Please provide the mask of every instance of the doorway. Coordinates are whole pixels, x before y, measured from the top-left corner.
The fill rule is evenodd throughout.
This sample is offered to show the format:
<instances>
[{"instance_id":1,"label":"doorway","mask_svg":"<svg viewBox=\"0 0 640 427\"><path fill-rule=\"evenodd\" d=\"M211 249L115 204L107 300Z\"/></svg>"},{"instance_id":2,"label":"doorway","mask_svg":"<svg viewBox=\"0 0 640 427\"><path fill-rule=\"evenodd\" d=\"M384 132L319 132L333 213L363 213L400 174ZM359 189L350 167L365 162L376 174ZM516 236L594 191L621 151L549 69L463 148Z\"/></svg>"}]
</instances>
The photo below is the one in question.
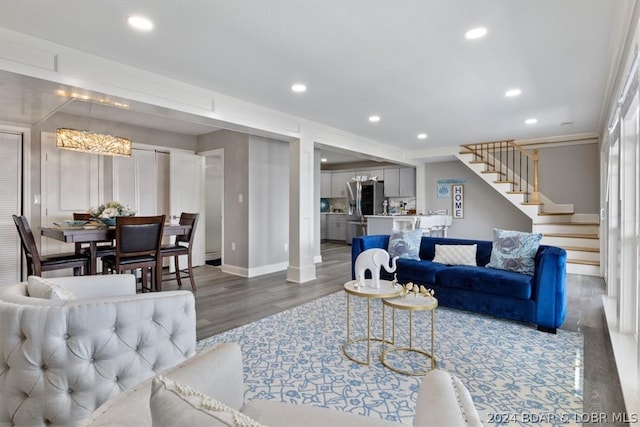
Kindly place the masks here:
<instances>
[{"instance_id":1,"label":"doorway","mask_svg":"<svg viewBox=\"0 0 640 427\"><path fill-rule=\"evenodd\" d=\"M205 200L205 257L207 264L214 265L221 265L223 262L223 236L224 232L223 219L224 169L224 153L222 149L200 153L205 156L205 191L206 195Z\"/></svg>"}]
</instances>

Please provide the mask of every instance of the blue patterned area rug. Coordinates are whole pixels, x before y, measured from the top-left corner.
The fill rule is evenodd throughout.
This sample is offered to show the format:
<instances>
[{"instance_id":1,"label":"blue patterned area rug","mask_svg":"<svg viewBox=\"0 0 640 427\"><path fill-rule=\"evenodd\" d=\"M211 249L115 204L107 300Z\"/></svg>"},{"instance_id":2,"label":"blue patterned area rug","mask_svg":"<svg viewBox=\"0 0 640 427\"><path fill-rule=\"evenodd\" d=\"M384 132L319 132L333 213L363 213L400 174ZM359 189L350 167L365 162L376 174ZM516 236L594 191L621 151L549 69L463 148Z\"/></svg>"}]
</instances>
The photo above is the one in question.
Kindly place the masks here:
<instances>
[{"instance_id":1,"label":"blue patterned area rug","mask_svg":"<svg viewBox=\"0 0 640 427\"><path fill-rule=\"evenodd\" d=\"M417 391L422 377L397 374L381 365L379 358L380 345L371 345L371 366L363 366L344 357L342 346L346 338L346 293L339 292L261 320L200 341L197 346L198 350L221 342L238 342L242 348L247 389L245 399L265 399L335 408L344 411L412 425ZM583 380L583 338L581 334L559 330L557 335L540 332L531 326L467 312L440 307L436 310L435 355L439 368L453 372L467 386L484 423L488 425L508 421L525 425L527 420L563 420L583 412L582 396ZM413 344L430 352L430 312L415 312L413 318ZM351 297L351 337L366 336L366 299ZM394 366L419 369L428 365L428 360L418 354L399 353L387 360ZM396 310L396 345L408 344L408 313ZM382 311L380 301L371 302L372 331L382 331ZM351 354L366 359L366 345L357 344L350 347ZM391 333L391 309L386 308L386 337Z\"/></svg>"}]
</instances>

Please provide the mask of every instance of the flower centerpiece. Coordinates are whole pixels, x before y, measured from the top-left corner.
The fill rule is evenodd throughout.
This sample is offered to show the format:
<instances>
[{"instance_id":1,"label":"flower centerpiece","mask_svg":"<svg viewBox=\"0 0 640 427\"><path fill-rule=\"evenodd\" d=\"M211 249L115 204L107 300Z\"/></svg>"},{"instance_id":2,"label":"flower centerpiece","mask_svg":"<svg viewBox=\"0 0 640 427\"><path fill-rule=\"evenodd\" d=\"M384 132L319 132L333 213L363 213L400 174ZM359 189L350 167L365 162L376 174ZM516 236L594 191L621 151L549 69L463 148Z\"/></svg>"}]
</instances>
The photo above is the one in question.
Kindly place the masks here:
<instances>
[{"instance_id":1,"label":"flower centerpiece","mask_svg":"<svg viewBox=\"0 0 640 427\"><path fill-rule=\"evenodd\" d=\"M112 201L101 205L96 208L91 207L89 211L93 218L98 220L109 226L115 225L116 217L119 216L134 216L136 212L131 207L122 204L116 201Z\"/></svg>"}]
</instances>

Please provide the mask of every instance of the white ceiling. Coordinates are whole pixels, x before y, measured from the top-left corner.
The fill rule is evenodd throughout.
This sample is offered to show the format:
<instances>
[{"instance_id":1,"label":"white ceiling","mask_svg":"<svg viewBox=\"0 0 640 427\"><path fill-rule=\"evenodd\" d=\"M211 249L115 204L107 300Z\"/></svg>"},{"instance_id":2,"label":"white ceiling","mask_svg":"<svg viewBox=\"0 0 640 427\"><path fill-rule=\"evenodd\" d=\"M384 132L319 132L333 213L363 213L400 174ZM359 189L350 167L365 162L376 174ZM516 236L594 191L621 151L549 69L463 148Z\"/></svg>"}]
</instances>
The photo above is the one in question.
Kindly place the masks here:
<instances>
[{"instance_id":1,"label":"white ceiling","mask_svg":"<svg viewBox=\"0 0 640 427\"><path fill-rule=\"evenodd\" d=\"M52 1L0 0L0 26L163 75L411 151L499 139L524 139L598 132L605 117L601 117L611 65L621 40L614 40L615 29L625 24L620 1L549 1L268 1ZM47 83L4 72L0 74L0 120L33 124L57 109L74 114L87 114L87 102L71 102L44 90ZM114 110L103 106L92 107L92 116L190 134L206 133L218 128L215 122L137 104L129 110ZM133 13L147 16L156 24L153 32L143 34L129 28L125 19ZM488 36L472 42L463 38L466 30L479 26L488 27ZM304 82L309 88L303 95L290 92L293 82ZM522 96L506 99L505 90L519 86ZM375 125L366 119L373 113L382 117ZM524 125L525 118L538 118L536 125ZM425 141L415 138L420 131L430 135Z\"/></svg>"}]
</instances>

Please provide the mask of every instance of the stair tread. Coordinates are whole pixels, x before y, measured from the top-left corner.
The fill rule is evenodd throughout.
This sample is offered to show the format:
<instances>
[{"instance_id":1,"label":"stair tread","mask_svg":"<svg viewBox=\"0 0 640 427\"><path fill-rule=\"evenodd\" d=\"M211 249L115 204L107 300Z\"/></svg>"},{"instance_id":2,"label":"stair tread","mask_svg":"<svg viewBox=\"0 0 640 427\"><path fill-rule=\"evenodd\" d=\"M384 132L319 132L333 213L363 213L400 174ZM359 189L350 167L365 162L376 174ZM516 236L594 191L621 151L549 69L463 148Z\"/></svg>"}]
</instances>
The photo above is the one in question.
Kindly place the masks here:
<instances>
[{"instance_id":1,"label":"stair tread","mask_svg":"<svg viewBox=\"0 0 640 427\"><path fill-rule=\"evenodd\" d=\"M480 172L484 174L495 173L501 175L507 175L503 172L502 172L494 170L485 170Z\"/></svg>"},{"instance_id":2,"label":"stair tread","mask_svg":"<svg viewBox=\"0 0 640 427\"><path fill-rule=\"evenodd\" d=\"M576 246L562 246L565 250L569 251L586 252L598 253L600 252L599 248L580 247Z\"/></svg>"},{"instance_id":3,"label":"stair tread","mask_svg":"<svg viewBox=\"0 0 640 427\"><path fill-rule=\"evenodd\" d=\"M538 215L541 216L564 215L573 215L576 213L574 212L539 212Z\"/></svg>"},{"instance_id":4,"label":"stair tread","mask_svg":"<svg viewBox=\"0 0 640 427\"><path fill-rule=\"evenodd\" d=\"M583 226L583 225L590 226L598 226L601 224L598 222L579 222L564 221L560 222L541 222L543 223L536 222L532 224L535 225L552 225Z\"/></svg>"},{"instance_id":5,"label":"stair tread","mask_svg":"<svg viewBox=\"0 0 640 427\"><path fill-rule=\"evenodd\" d=\"M596 234L584 234L562 233L543 233L543 237L559 237L574 238L593 239L597 239L600 237Z\"/></svg>"},{"instance_id":6,"label":"stair tread","mask_svg":"<svg viewBox=\"0 0 640 427\"><path fill-rule=\"evenodd\" d=\"M535 202L529 201L531 202L524 202L520 204L525 205L533 205L538 206L544 204L541 202Z\"/></svg>"},{"instance_id":7,"label":"stair tread","mask_svg":"<svg viewBox=\"0 0 640 427\"><path fill-rule=\"evenodd\" d=\"M600 265L600 261L585 260L567 259L567 263L578 264L589 265L598 266Z\"/></svg>"},{"instance_id":8,"label":"stair tread","mask_svg":"<svg viewBox=\"0 0 640 427\"><path fill-rule=\"evenodd\" d=\"M528 192L524 191L508 191L507 194L529 194Z\"/></svg>"}]
</instances>

